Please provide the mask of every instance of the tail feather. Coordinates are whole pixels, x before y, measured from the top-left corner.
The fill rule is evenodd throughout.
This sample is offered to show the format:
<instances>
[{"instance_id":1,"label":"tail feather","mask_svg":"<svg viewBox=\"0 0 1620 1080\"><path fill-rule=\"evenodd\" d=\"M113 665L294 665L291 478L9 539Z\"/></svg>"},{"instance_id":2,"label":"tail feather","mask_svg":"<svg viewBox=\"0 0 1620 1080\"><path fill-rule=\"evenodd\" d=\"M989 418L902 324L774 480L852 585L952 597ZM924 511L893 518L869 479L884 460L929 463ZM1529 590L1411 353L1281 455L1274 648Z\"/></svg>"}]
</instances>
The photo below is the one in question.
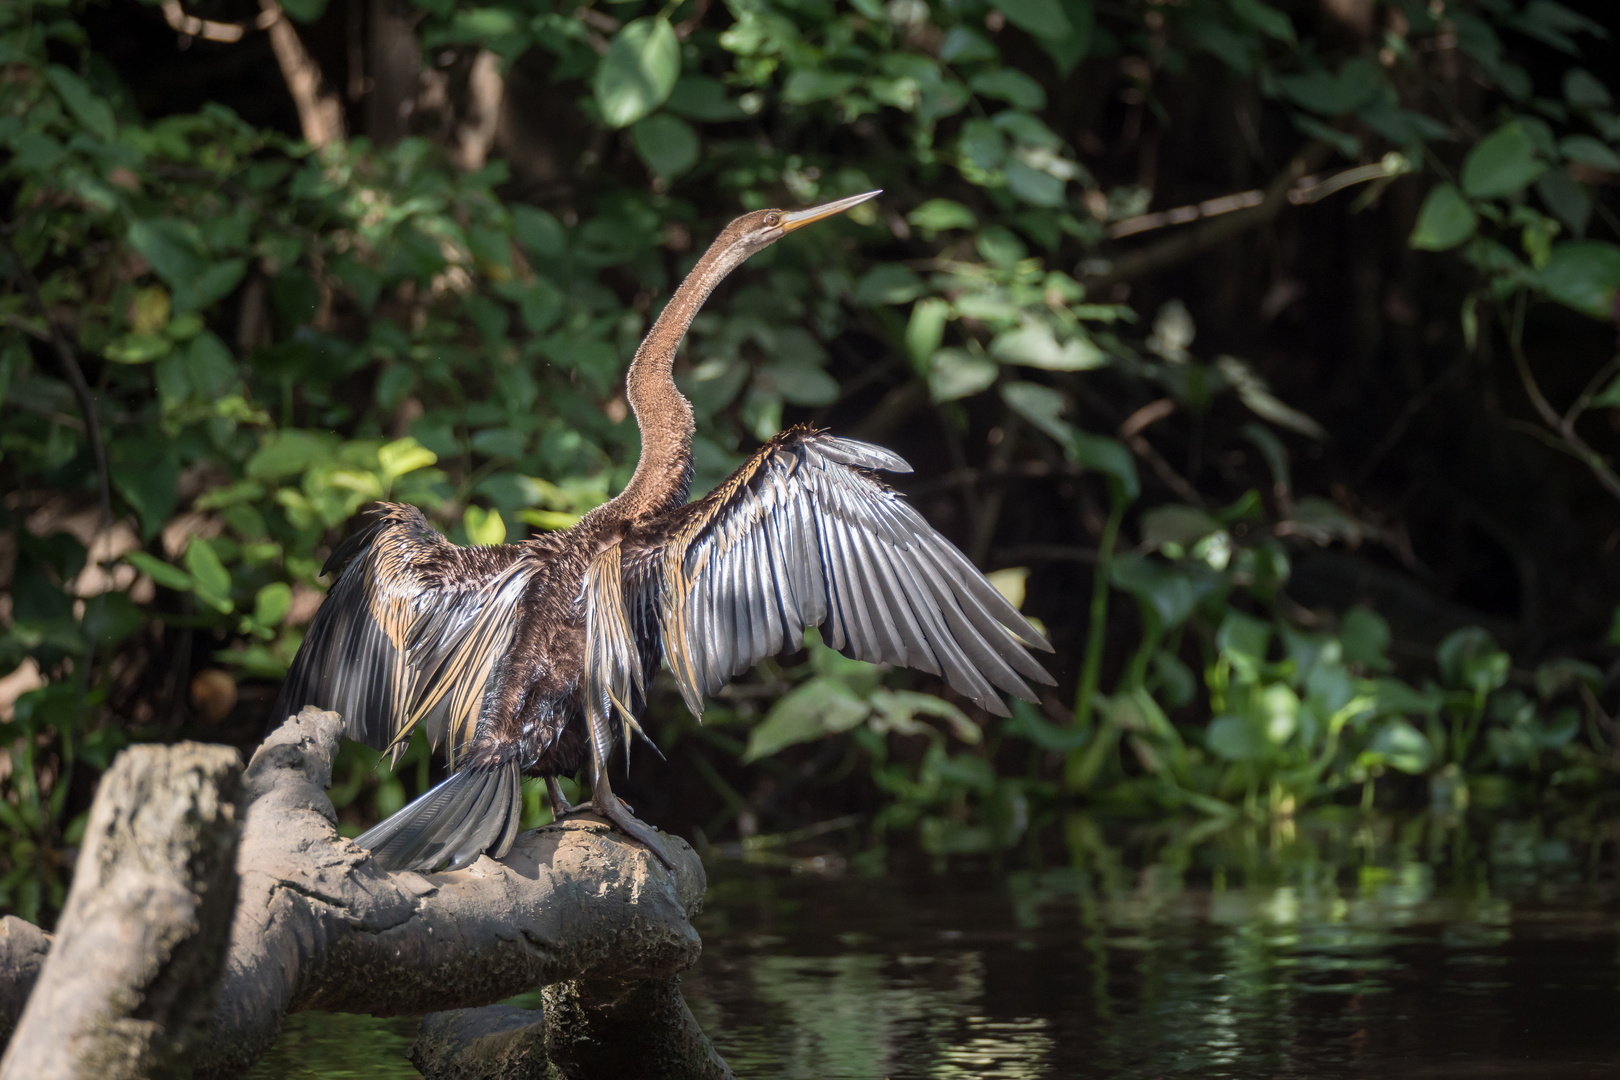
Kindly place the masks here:
<instances>
[{"instance_id":1,"label":"tail feather","mask_svg":"<svg viewBox=\"0 0 1620 1080\"><path fill-rule=\"evenodd\" d=\"M487 850L493 859L505 856L517 834L521 815L521 774L516 760L471 766L460 771L356 839L359 845L370 850L374 859L383 869L432 871L448 860L448 870L462 869Z\"/></svg>"}]
</instances>

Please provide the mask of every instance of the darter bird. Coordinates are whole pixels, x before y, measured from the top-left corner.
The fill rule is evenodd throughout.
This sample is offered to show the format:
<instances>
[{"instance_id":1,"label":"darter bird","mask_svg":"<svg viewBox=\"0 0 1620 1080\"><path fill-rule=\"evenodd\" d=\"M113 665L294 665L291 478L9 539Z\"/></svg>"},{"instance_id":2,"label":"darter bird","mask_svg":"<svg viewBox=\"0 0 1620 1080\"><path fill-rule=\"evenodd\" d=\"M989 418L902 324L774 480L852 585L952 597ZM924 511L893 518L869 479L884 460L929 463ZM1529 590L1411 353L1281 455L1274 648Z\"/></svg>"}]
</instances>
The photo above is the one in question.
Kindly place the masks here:
<instances>
[{"instance_id":1,"label":"darter bird","mask_svg":"<svg viewBox=\"0 0 1620 1080\"><path fill-rule=\"evenodd\" d=\"M673 361L689 325L716 285L739 264L791 232L849 209L879 194L871 192L800 211L760 210L731 221L681 283L636 353L627 375L627 397L642 436L639 460L626 489L567 529L500 546L457 546L430 528L419 509L388 503L334 552L322 573L338 574L291 667L275 715L314 705L341 713L349 736L398 757L419 723L453 769L449 778L357 839L385 869L463 868L484 852L503 858L519 830L523 776L544 776L555 815L574 813L556 781L590 763L590 807L672 866L657 833L612 794L607 768L616 738L645 737L638 722L647 683L663 657L693 714L701 717L704 698L765 657L802 647L804 628L820 626L828 645L856 659L922 668L990 712L1007 715L997 690L1035 700L1025 681L1054 682L1025 647L1052 648L961 553L874 472L910 472L909 464L883 448L799 426L775 436L708 495L689 503L694 413L672 378Z\"/></svg>"}]
</instances>

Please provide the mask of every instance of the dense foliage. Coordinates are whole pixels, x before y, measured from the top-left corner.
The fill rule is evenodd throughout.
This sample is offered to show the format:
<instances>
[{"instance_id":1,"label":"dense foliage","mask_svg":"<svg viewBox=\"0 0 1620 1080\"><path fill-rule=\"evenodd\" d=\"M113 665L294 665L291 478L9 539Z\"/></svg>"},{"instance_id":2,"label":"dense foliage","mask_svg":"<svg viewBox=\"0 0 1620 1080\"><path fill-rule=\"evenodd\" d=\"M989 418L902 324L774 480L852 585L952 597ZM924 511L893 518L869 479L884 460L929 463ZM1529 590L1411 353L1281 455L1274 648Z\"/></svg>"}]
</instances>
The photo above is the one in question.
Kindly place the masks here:
<instances>
[{"instance_id":1,"label":"dense foliage","mask_svg":"<svg viewBox=\"0 0 1620 1080\"><path fill-rule=\"evenodd\" d=\"M652 703L668 762L643 775L647 819L754 837L858 808L879 831L911 828L937 854L1011 846L1069 798L1125 812L1286 819L1311 800L1429 799L1450 807L1544 790L1588 797L1617 766L1608 626L1618 582L1600 568L1620 497L1602 420L1620 409L1612 333L1620 271L1620 120L1604 26L1552 0L1102 3L1091 0L678 0L668 5L418 0L414 8L303 0L276 9L223 0L188 8L23 0L0 9L0 591L6 861L0 903L32 913L55 902L96 774L127 740L193 736L252 743L325 584L318 570L349 517L377 498L417 502L457 542L492 543L568 524L626 482L637 448L621 376L658 306L719 225L743 208L804 205L881 186L884 198L775 246L740 271L695 324L678 373L698 412L697 489L705 489L784 424L806 420L895 445L919 466L912 496L1051 631L1061 692L1004 720L966 715L934 681L850 661L815 643L724 696L698 729L666 691ZM334 794L354 824L402 805L406 787L355 747ZM424 784L431 762L418 745L401 775Z\"/></svg>"}]
</instances>

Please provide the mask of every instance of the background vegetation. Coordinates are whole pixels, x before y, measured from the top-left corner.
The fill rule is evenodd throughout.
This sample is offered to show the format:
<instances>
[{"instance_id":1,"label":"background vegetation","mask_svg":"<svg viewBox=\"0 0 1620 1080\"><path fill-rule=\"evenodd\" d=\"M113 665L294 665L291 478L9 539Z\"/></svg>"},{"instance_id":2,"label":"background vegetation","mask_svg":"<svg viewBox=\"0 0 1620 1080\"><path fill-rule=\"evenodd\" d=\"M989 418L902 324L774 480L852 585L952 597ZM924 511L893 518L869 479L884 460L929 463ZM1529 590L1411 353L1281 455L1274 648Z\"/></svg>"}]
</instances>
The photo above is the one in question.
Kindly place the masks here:
<instances>
[{"instance_id":1,"label":"background vegetation","mask_svg":"<svg viewBox=\"0 0 1620 1080\"><path fill-rule=\"evenodd\" d=\"M492 543L566 525L626 482L637 451L621 375L656 309L720 225L743 209L807 204L881 186L883 198L759 255L707 306L677 370L698 414L697 488L709 486L784 424L806 420L897 448L918 467L904 490L1051 633L1059 691L1001 721L965 711L932 679L851 662L814 643L729 690L698 728L668 690L654 693L651 727L669 760L636 760L628 794L646 819L763 856L819 831L850 829L868 851L909 835L935 856L1040 848L1063 806L1287 826L1305 805L1602 808L1614 795L1620 481L1608 462L1620 416L1617 54L1599 3L1504 0L850 0L504 2L19 0L0 9L0 679L0 817L9 832L0 902L35 919L58 903L98 772L128 740L199 738L251 746L325 584L316 573L352 513L381 497L417 502L458 542ZM399 807L434 767L420 744L393 775L355 746L340 767L333 797L353 827Z\"/></svg>"}]
</instances>

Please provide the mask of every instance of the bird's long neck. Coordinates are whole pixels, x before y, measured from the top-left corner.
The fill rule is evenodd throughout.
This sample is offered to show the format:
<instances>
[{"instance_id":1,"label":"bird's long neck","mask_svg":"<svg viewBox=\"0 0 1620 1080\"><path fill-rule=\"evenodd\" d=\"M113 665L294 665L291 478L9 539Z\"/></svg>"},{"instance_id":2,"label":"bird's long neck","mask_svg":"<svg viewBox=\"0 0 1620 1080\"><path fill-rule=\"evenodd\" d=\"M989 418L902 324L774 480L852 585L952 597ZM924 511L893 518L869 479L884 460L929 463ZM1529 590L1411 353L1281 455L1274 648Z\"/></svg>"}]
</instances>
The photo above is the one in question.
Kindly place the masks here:
<instances>
[{"instance_id":1,"label":"bird's long neck","mask_svg":"<svg viewBox=\"0 0 1620 1080\"><path fill-rule=\"evenodd\" d=\"M688 328L715 286L750 254L738 244L717 242L711 246L675 292L638 349L627 374L627 398L642 437L638 464L627 488L602 508L610 515L627 521L685 502L689 492L694 421L692 409L672 378L673 361Z\"/></svg>"}]
</instances>

